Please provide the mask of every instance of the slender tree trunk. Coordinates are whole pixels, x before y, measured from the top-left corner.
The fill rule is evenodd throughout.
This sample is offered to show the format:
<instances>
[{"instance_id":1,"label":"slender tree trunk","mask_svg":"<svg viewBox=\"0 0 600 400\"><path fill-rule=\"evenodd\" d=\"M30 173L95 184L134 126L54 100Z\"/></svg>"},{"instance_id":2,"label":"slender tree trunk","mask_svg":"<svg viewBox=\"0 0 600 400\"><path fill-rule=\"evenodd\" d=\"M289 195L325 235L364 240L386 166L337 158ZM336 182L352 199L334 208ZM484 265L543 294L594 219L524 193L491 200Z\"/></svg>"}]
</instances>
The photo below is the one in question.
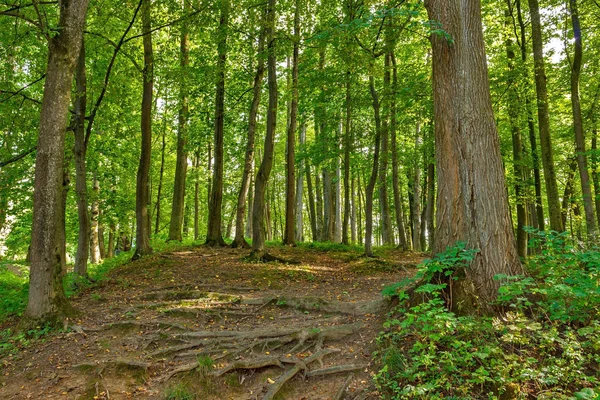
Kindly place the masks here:
<instances>
[{"instance_id":1,"label":"slender tree trunk","mask_svg":"<svg viewBox=\"0 0 600 400\"><path fill-rule=\"evenodd\" d=\"M388 105L390 103L391 91L391 57L389 53L385 53L384 90L384 98L382 99L383 107L383 117L381 123L381 145L378 178L379 184L378 188L380 215L381 216L380 223L381 227L382 241L384 245L394 245L394 240L390 209L389 205L387 188L388 186L387 178L389 137L388 133L389 129L388 121L390 117L390 109Z\"/></svg>"},{"instance_id":2,"label":"slender tree trunk","mask_svg":"<svg viewBox=\"0 0 600 400\"><path fill-rule=\"evenodd\" d=\"M200 190L200 181L199 176L200 158L199 153L200 152L196 151L194 157L194 211L194 242L199 240L200 231L199 227L200 213L199 194Z\"/></svg>"},{"instance_id":3,"label":"slender tree trunk","mask_svg":"<svg viewBox=\"0 0 600 400\"><path fill-rule=\"evenodd\" d=\"M298 100L298 76L299 54L300 28L300 10L299 8L300 0L295 0L294 27L294 37L292 67L292 92L289 123L287 135L286 168L286 199L285 228L283 236L283 243L286 245L295 245L295 220L296 216L295 209L296 198L295 187L295 137L297 126Z\"/></svg>"},{"instance_id":4,"label":"slender tree trunk","mask_svg":"<svg viewBox=\"0 0 600 400\"><path fill-rule=\"evenodd\" d=\"M358 212L357 225L358 223L357 232L357 238L359 244L363 245L363 208L364 203L363 198L362 187L360 177L360 172L357 176L358 200Z\"/></svg>"},{"instance_id":5,"label":"slender tree trunk","mask_svg":"<svg viewBox=\"0 0 600 400\"><path fill-rule=\"evenodd\" d=\"M253 209L253 232L252 257L262 259L265 257L265 242L263 233L265 224L264 212L265 210L265 195L267 183L269 178L273 163L274 153L274 138L276 126L278 96L277 86L276 65L277 61L275 51L275 6L276 0L268 0L266 19L266 31L268 58L267 61L269 96L269 102L267 114L266 133L265 137L263 158L256 178Z\"/></svg>"},{"instance_id":6,"label":"slender tree trunk","mask_svg":"<svg viewBox=\"0 0 600 400\"><path fill-rule=\"evenodd\" d=\"M373 165L370 178L366 190L365 218L366 220L365 237L365 241L364 245L365 249L365 254L368 258L373 256L372 246L373 236L373 199L374 189L377 181L377 177L379 166L379 157L381 137L380 101L379 100L378 95L375 89L373 76L369 76L369 83L374 113L375 123L375 142L373 160Z\"/></svg>"},{"instance_id":7,"label":"slender tree trunk","mask_svg":"<svg viewBox=\"0 0 600 400\"><path fill-rule=\"evenodd\" d=\"M98 243L100 259L102 260L106 258L106 249L104 237L104 229L103 225L99 222L98 229Z\"/></svg>"},{"instance_id":8,"label":"slender tree trunk","mask_svg":"<svg viewBox=\"0 0 600 400\"><path fill-rule=\"evenodd\" d=\"M351 216L351 203L350 199L351 195L350 188L350 156L353 144L352 129L352 99L351 92L352 74L349 69L346 74L346 95L345 99L346 117L344 135L344 213L342 227L342 243L348 245L349 243L348 233L349 223ZM352 242L356 240L355 235L352 238Z\"/></svg>"},{"instance_id":9,"label":"slender tree trunk","mask_svg":"<svg viewBox=\"0 0 600 400\"><path fill-rule=\"evenodd\" d=\"M419 156L414 164L412 191L412 235L413 249L416 251L422 251L420 236L421 238L421 192L420 194L421 186L421 161ZM415 145L415 154L420 154L422 144L420 123L417 122L416 128Z\"/></svg>"},{"instance_id":10,"label":"slender tree trunk","mask_svg":"<svg viewBox=\"0 0 600 400\"><path fill-rule=\"evenodd\" d=\"M341 185L341 160L338 155L336 158L336 169L335 192L334 230L333 235L333 239L335 243L342 243L342 208ZM341 141L343 128L341 119L340 121L338 140L338 151L341 151Z\"/></svg>"},{"instance_id":11,"label":"slender tree trunk","mask_svg":"<svg viewBox=\"0 0 600 400\"><path fill-rule=\"evenodd\" d=\"M463 312L473 312L475 307L485 313L494 313L493 306L500 282L493 277L501 273L509 275L522 273L522 267L517 253L509 210L498 135L492 109L482 29L480 0L459 0L452 2L441 0L426 0L425 4L430 19L441 23L444 29L452 38L452 43L444 36L432 35L435 138L438 182L436 230L434 253L442 252L459 241L465 242L469 248L478 250L473 260L465 271L465 278L452 283L448 307Z\"/></svg>"},{"instance_id":12,"label":"slender tree trunk","mask_svg":"<svg viewBox=\"0 0 600 400\"><path fill-rule=\"evenodd\" d=\"M405 251L409 248L407 241L404 222L403 202L401 200L401 192L399 178L399 166L397 146L397 132L396 109L396 97L398 86L396 58L392 51L390 58L392 65L392 95L390 101L390 129L391 145L392 167L392 183L396 221L397 228L399 233L399 248Z\"/></svg>"},{"instance_id":13,"label":"slender tree trunk","mask_svg":"<svg viewBox=\"0 0 600 400\"><path fill-rule=\"evenodd\" d=\"M583 47L577 0L569 0L574 39L574 52L573 63L571 69L571 97L577 162L579 168L587 230L588 235L593 234L596 230L596 223L587 160L583 123L579 92L579 85L581 72Z\"/></svg>"},{"instance_id":14,"label":"slender tree trunk","mask_svg":"<svg viewBox=\"0 0 600 400\"><path fill-rule=\"evenodd\" d=\"M168 240L182 241L182 224L184 216L187 168L188 162L187 141L188 121L189 117L188 94L187 88L189 83L187 78L189 65L189 41L188 24L187 19L183 19L181 26L180 53L180 71L179 104L176 164L174 185L172 206ZM184 14L189 13L190 7L189 0L184 0Z\"/></svg>"},{"instance_id":15,"label":"slender tree trunk","mask_svg":"<svg viewBox=\"0 0 600 400\"><path fill-rule=\"evenodd\" d=\"M308 194L309 210L310 223L313 242L318 240L318 230L314 196L311 174L311 170L308 158L305 162L305 173L306 177Z\"/></svg>"},{"instance_id":16,"label":"slender tree trunk","mask_svg":"<svg viewBox=\"0 0 600 400\"><path fill-rule=\"evenodd\" d=\"M151 0L144 0L142 7L142 17L143 31L146 33L143 38L144 56L143 89L141 121L141 127L142 137L140 161L137 175L136 198L136 246L133 259L138 259L143 256L152 253L152 249L150 246L150 231L148 215L149 191L149 175L151 159L152 123L153 85L154 78L153 75L153 53L151 33L151 15L150 11L151 5Z\"/></svg>"},{"instance_id":17,"label":"slender tree trunk","mask_svg":"<svg viewBox=\"0 0 600 400\"><path fill-rule=\"evenodd\" d=\"M96 173L94 173L93 187L93 191L94 195L91 210L90 242L90 260L92 264L98 264L101 260L99 244L99 216L100 212L99 207L99 181L97 180Z\"/></svg>"},{"instance_id":18,"label":"slender tree trunk","mask_svg":"<svg viewBox=\"0 0 600 400\"><path fill-rule=\"evenodd\" d=\"M218 80L216 87L215 112L214 149L215 157L211 195L208 224L206 244L212 246L222 246L226 245L223 239L221 231L222 219L223 181L224 145L224 107L225 85L225 74L227 50L227 34L229 15L229 0L223 0L221 3L221 14L219 28L217 71Z\"/></svg>"},{"instance_id":19,"label":"slender tree trunk","mask_svg":"<svg viewBox=\"0 0 600 400\"><path fill-rule=\"evenodd\" d=\"M258 64L254 78L253 89L253 97L250 107L245 158L241 186L238 197L236 216L236 222L235 237L231 245L234 248L239 247L248 248L250 247L244 237L244 221L246 210L246 203L252 177L254 168L255 133L256 131L257 117L261 94L265 68L264 58L263 58L265 35L265 30L263 26L260 31L258 45Z\"/></svg>"},{"instance_id":20,"label":"slender tree trunk","mask_svg":"<svg viewBox=\"0 0 600 400\"><path fill-rule=\"evenodd\" d=\"M591 115L592 132L591 161L592 177L594 188L595 199L596 213L598 226L600 226L600 176L598 172L598 157L597 153L598 149L597 144L598 131L597 124L597 118L594 112L597 98L599 97L597 93L590 115Z\"/></svg>"},{"instance_id":21,"label":"slender tree trunk","mask_svg":"<svg viewBox=\"0 0 600 400\"><path fill-rule=\"evenodd\" d=\"M114 222L111 222L109 226L109 235L108 242L107 255L106 253L107 258L111 258L114 257L115 243L115 237L116 227Z\"/></svg>"},{"instance_id":22,"label":"slender tree trunk","mask_svg":"<svg viewBox=\"0 0 600 400\"><path fill-rule=\"evenodd\" d=\"M85 121L87 98L86 94L87 88L85 61L85 45L83 39L80 51L75 72L76 94L76 98L74 102L74 155L76 176L75 189L77 201L78 215L78 243L75 261L74 270L75 274L82 277L87 276L87 265L89 253L90 237L90 222L88 210L87 193L87 181L86 164L87 144L85 132Z\"/></svg>"},{"instance_id":23,"label":"slender tree trunk","mask_svg":"<svg viewBox=\"0 0 600 400\"><path fill-rule=\"evenodd\" d=\"M164 171L165 161L166 137L166 127L167 123L166 112L164 112L163 115L162 140L161 153L161 162L160 166L159 179L157 191L157 199L155 207L155 226L154 233L157 235L159 232L160 227L161 207L161 202L163 182Z\"/></svg>"},{"instance_id":24,"label":"slender tree trunk","mask_svg":"<svg viewBox=\"0 0 600 400\"><path fill-rule=\"evenodd\" d=\"M305 159L301 159L299 162L298 169L296 177L296 217L295 238L296 242L302 242L304 237L303 232L303 189L304 179L303 175ZM304 149L306 137L306 124L304 121L301 125L299 133L299 143L301 150Z\"/></svg>"},{"instance_id":25,"label":"slender tree trunk","mask_svg":"<svg viewBox=\"0 0 600 400\"><path fill-rule=\"evenodd\" d=\"M532 36L534 59L538 114L541 149L547 197L549 207L550 223L551 229L561 232L565 229L562 223L556 176L554 165L553 151L550 132L548 99L545 68L543 54L543 44L538 0L528 0L531 16Z\"/></svg>"},{"instance_id":26,"label":"slender tree trunk","mask_svg":"<svg viewBox=\"0 0 600 400\"><path fill-rule=\"evenodd\" d=\"M563 226L566 226L567 220L571 207L573 203L572 199L574 191L574 180L575 174L577 170L577 162L576 157L572 157L569 164L569 169L567 174L567 178L564 190L562 202L561 213L562 222ZM573 234L573 230L571 226L571 231Z\"/></svg>"},{"instance_id":27,"label":"slender tree trunk","mask_svg":"<svg viewBox=\"0 0 600 400\"><path fill-rule=\"evenodd\" d=\"M252 219L253 201L253 195L254 191L249 189L247 211L246 233L246 237L252 237L253 231ZM251 169L252 173L250 175L250 183L249 187L252 188L254 181L254 160L253 160Z\"/></svg>"},{"instance_id":28,"label":"slender tree trunk","mask_svg":"<svg viewBox=\"0 0 600 400\"><path fill-rule=\"evenodd\" d=\"M518 254L522 258L527 257L527 248L528 236L524 229L527 225L526 198L526 174L525 165L523 159L523 149L521 133L519 125L519 103L517 87L509 81L509 94L507 97L507 105L512 137L513 157L513 164L515 179L514 187L516 200L517 218L516 241ZM515 54L512 47L512 40L506 39L506 48L508 64L508 70L511 75L514 75L514 62ZM508 4L509 10L506 11L507 27L510 21L510 0L508 0Z\"/></svg>"},{"instance_id":29,"label":"slender tree trunk","mask_svg":"<svg viewBox=\"0 0 600 400\"><path fill-rule=\"evenodd\" d=\"M428 247L430 251L433 249L434 241L434 235L435 229L434 224L435 192L435 165L433 161L428 164L427 173L427 180L428 184L427 193L427 199L425 217L426 222Z\"/></svg>"},{"instance_id":30,"label":"slender tree trunk","mask_svg":"<svg viewBox=\"0 0 600 400\"><path fill-rule=\"evenodd\" d=\"M352 178L351 183L351 211L350 228L351 234L350 239L352 243L356 243L357 237L357 209L356 205L355 184L355 180L356 179Z\"/></svg>"},{"instance_id":31,"label":"slender tree trunk","mask_svg":"<svg viewBox=\"0 0 600 400\"><path fill-rule=\"evenodd\" d=\"M67 272L67 265L66 242L66 210L68 193L70 186L70 157L65 157L63 169L62 192L61 200L60 219L60 240L61 246L60 250L61 256L61 274L64 278Z\"/></svg>"},{"instance_id":32,"label":"slender tree trunk","mask_svg":"<svg viewBox=\"0 0 600 400\"><path fill-rule=\"evenodd\" d=\"M88 4L88 0L74 0L61 3L58 28L49 41L48 63L40 117L40 125L37 146L34 188L29 297L25 318L36 323L46 321L56 324L69 312L69 307L62 285L62 263L64 262L61 249L64 245L64 237L61 241L61 208L65 136L73 76L80 49Z\"/></svg>"}]
</instances>

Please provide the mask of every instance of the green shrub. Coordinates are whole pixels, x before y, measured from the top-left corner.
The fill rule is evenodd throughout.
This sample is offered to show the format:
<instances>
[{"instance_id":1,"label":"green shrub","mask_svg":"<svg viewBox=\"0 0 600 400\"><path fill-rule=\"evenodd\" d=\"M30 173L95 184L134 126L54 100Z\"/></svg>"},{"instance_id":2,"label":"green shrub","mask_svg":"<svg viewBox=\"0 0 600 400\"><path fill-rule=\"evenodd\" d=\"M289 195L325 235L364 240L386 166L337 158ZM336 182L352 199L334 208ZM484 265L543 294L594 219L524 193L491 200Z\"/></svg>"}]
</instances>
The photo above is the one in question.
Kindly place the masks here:
<instances>
[{"instance_id":1,"label":"green shrub","mask_svg":"<svg viewBox=\"0 0 600 400\"><path fill-rule=\"evenodd\" d=\"M416 278L385 289L384 295L397 295L400 300L398 308L390 314L378 339L380 348L376 356L382 366L374 379L383 398L394 399L588 399L598 398L599 389L598 370L600 363L600 324L590 312L578 320L577 326L566 323L575 319L551 318L543 306L551 306L559 298L542 298L536 301L529 298L534 288L547 287L551 285L537 277L511 278L500 296L503 305L510 300L509 311L499 317L457 316L446 308L442 293L446 285L439 277L444 276L455 279L473 256L461 243L445 252L422 264ZM410 282L417 285L415 291L423 294L424 302L410 307L403 289ZM577 311L575 304L593 304L597 299L564 299L570 307L568 313ZM556 250L556 243L549 243L556 259L571 257L572 252L563 256L563 250ZM589 284L587 280L568 280L570 285L576 286L575 282ZM563 271L574 271L574 262L571 269L561 265ZM539 269L541 260L532 265ZM592 290L587 296L598 296ZM548 276L557 277L557 271ZM578 288L573 287L573 292L579 293ZM588 268L579 263L580 269ZM550 265L542 269L552 269ZM565 316L564 312L555 316Z\"/></svg>"}]
</instances>

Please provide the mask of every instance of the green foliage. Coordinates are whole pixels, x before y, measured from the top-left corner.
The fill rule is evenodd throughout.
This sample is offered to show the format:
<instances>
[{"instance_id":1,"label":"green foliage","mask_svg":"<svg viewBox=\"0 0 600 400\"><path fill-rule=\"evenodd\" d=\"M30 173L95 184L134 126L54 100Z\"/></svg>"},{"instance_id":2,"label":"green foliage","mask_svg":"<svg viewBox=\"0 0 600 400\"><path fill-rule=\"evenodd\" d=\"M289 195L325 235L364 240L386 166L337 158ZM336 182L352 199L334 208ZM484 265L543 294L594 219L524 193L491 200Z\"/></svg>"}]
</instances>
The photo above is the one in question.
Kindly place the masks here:
<instances>
[{"instance_id":1,"label":"green foliage","mask_svg":"<svg viewBox=\"0 0 600 400\"><path fill-rule=\"evenodd\" d=\"M597 375L597 366L600 361L600 322L587 315L587 324L575 326L565 323L559 318L550 318L543 311L542 305L550 306L553 302L541 301L542 306L527 299L533 287L546 287L550 284L539 277L521 278L510 278L500 296L502 302L513 300L513 310L499 317L457 316L446 308L442 293L446 285L437 280L440 274L453 278L463 268L474 253L465 249L463 245L458 245L422 264L419 273L420 280L411 280L386 288L383 295L398 295L400 302L398 308L390 315L378 340L380 350L377 354L382 366L374 379L384 399L469 399L473 398L508 399L544 398L549 399L592 399L598 397L600 385ZM416 305L407 304L408 297L402 290L412 284L415 292L424 294L424 301ZM547 252L551 247L555 260L572 256L556 250L556 243L548 243ZM539 268L541 259L534 258L533 265ZM590 292L587 297L598 297L594 292ZM545 252L538 257L548 257Z\"/></svg>"},{"instance_id":2,"label":"green foliage","mask_svg":"<svg viewBox=\"0 0 600 400\"><path fill-rule=\"evenodd\" d=\"M9 270L8 264L0 264L0 323L5 321L9 317L22 315L26 305L28 293L28 274L24 273L21 277ZM18 268L22 266L16 263L10 263L11 266Z\"/></svg>"},{"instance_id":3,"label":"green foliage","mask_svg":"<svg viewBox=\"0 0 600 400\"><path fill-rule=\"evenodd\" d=\"M165 400L194 400L196 397L192 391L182 384L178 384L167 388L165 395Z\"/></svg>"}]
</instances>

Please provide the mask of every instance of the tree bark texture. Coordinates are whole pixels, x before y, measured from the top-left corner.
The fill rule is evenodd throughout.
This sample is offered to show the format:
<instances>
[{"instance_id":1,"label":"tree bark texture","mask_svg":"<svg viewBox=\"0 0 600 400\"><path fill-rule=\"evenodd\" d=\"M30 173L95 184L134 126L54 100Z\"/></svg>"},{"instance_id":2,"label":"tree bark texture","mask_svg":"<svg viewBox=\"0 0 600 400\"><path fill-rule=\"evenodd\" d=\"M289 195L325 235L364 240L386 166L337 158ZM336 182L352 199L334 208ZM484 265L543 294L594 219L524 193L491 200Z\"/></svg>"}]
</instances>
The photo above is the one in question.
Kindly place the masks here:
<instances>
[{"instance_id":1,"label":"tree bark texture","mask_svg":"<svg viewBox=\"0 0 600 400\"><path fill-rule=\"evenodd\" d=\"M62 265L61 248L64 244L60 241L60 224L64 151L65 138L73 75L80 49L88 4L88 0L62 1L56 35L49 39L49 50L47 70L40 119L40 126L37 147L34 188L29 299L25 317L35 321L59 321L68 311L68 305L62 285Z\"/></svg>"},{"instance_id":2,"label":"tree bark texture","mask_svg":"<svg viewBox=\"0 0 600 400\"><path fill-rule=\"evenodd\" d=\"M491 104L488 75L482 30L480 0L427 0L425 4L430 19L439 22L452 39L437 35L432 35L435 136L438 183L436 230L433 253L439 253L461 241L466 243L468 248L477 249L475 257L466 270L466 278L452 285L452 309L472 312L475 305L483 313L492 313L500 282L493 279L496 274L522 274L522 267L517 252L509 209L498 136Z\"/></svg>"},{"instance_id":3,"label":"tree bark texture","mask_svg":"<svg viewBox=\"0 0 600 400\"><path fill-rule=\"evenodd\" d=\"M372 170L370 178L366 190L365 215L365 240L364 244L365 250L365 255L372 258L373 254L372 248L373 243L373 196L376 183L379 166L379 159L381 136L380 100L375 89L374 80L373 76L369 76L369 83L370 91L372 98L375 122L375 141Z\"/></svg>"},{"instance_id":4,"label":"tree bark texture","mask_svg":"<svg viewBox=\"0 0 600 400\"><path fill-rule=\"evenodd\" d=\"M142 104L141 111L141 149L139 166L137 171L136 194L136 246L133 258L135 260L152 253L152 249L150 246L150 227L148 209L150 191L149 188L149 176L151 159L152 131L152 115L154 71L154 67L151 28L151 0L144 0L142 6L142 22L144 35L143 37L144 59Z\"/></svg>"}]
</instances>

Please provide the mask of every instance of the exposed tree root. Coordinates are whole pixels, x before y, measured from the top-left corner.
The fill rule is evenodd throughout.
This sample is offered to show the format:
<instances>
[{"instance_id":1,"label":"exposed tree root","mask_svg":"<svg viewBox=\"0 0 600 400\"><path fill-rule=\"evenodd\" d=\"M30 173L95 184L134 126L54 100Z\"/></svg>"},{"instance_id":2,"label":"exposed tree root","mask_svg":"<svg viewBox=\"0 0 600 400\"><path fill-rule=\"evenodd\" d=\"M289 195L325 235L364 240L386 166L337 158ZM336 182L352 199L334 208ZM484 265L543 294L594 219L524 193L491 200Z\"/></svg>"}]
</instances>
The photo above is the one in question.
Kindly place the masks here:
<instances>
[{"instance_id":1,"label":"exposed tree root","mask_svg":"<svg viewBox=\"0 0 600 400\"><path fill-rule=\"evenodd\" d=\"M257 369L272 366L276 366L281 368L285 368L284 367L282 362L278 356L274 356L270 357L263 357L254 359L246 360L239 360L227 366L220 370L215 372L214 375L218 377L230 371L240 369Z\"/></svg>"},{"instance_id":2,"label":"exposed tree root","mask_svg":"<svg viewBox=\"0 0 600 400\"><path fill-rule=\"evenodd\" d=\"M345 372L349 372L363 369L367 367L366 365L358 365L351 364L347 365L340 365L309 371L306 374L307 377L319 376L323 376L333 374Z\"/></svg>"},{"instance_id":3,"label":"exposed tree root","mask_svg":"<svg viewBox=\"0 0 600 400\"><path fill-rule=\"evenodd\" d=\"M343 397L354 376L354 374L352 373L348 375L348 376L332 400L342 400Z\"/></svg>"}]
</instances>

